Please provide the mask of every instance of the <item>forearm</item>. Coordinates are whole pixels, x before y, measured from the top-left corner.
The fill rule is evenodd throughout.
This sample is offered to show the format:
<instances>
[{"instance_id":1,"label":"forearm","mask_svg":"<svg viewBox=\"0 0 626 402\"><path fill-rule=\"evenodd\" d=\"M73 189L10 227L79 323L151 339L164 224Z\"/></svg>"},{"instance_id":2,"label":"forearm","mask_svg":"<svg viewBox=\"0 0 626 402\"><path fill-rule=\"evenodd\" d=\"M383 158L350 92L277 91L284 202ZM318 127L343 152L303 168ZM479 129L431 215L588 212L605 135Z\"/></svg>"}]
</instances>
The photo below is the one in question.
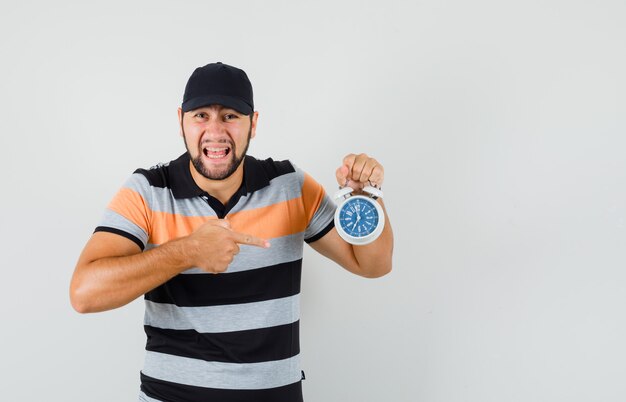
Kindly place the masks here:
<instances>
[{"instance_id":1,"label":"forearm","mask_svg":"<svg viewBox=\"0 0 626 402\"><path fill-rule=\"evenodd\" d=\"M360 246L353 245L352 249L359 268L359 274L365 277L376 278L384 275L390 272L392 268L393 238L393 234L390 222L383 203L381 199L377 200L382 207L385 214L385 226L380 236L373 242L369 244Z\"/></svg>"},{"instance_id":2,"label":"forearm","mask_svg":"<svg viewBox=\"0 0 626 402\"><path fill-rule=\"evenodd\" d=\"M164 244L148 251L131 255L101 258L93 261L80 261L72 281L70 293L72 304L76 310L83 313L104 311L120 307L164 283L190 266L185 254L184 239L179 239Z\"/></svg>"}]
</instances>

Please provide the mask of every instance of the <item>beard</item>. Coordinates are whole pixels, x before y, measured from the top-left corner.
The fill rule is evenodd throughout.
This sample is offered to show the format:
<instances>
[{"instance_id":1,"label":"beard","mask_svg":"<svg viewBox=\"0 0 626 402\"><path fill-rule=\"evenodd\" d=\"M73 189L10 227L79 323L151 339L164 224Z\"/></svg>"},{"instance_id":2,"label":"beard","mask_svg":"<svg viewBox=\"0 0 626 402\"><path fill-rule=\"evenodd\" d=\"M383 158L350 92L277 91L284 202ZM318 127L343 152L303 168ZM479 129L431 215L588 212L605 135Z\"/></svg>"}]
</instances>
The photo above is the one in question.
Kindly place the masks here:
<instances>
[{"instance_id":1,"label":"beard","mask_svg":"<svg viewBox=\"0 0 626 402\"><path fill-rule=\"evenodd\" d=\"M234 142L230 142L231 150L233 157L230 163L225 168L221 169L216 168L211 170L205 165L203 159L202 160L203 153L202 144L199 145L198 154L195 158L191 157L184 132L183 133L184 142L192 163L197 172L209 180L225 180L233 174L241 164L247 153L251 137L251 131L252 127L250 127L244 149L241 155L237 156L237 149Z\"/></svg>"}]
</instances>

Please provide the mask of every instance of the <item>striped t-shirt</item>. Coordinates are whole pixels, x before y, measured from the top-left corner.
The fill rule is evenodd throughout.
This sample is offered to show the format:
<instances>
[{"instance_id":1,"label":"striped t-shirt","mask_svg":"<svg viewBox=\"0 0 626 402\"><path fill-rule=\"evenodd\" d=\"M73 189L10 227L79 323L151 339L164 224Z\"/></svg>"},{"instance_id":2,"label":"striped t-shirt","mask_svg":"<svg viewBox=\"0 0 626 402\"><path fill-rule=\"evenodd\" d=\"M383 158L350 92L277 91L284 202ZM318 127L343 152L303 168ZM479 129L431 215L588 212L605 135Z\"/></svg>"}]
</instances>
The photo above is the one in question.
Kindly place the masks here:
<instances>
[{"instance_id":1,"label":"striped t-shirt","mask_svg":"<svg viewBox=\"0 0 626 402\"><path fill-rule=\"evenodd\" d=\"M193 267L145 294L145 331L147 335L146 356L141 376L140 401L290 401L302 401L299 337L299 301L303 243L317 240L333 228L334 205L320 184L288 161L258 160L247 155L244 161L244 179L240 189L225 206L198 187L191 176L188 153L169 163L136 171L112 200L96 230L115 233L134 241L144 251L192 232L206 221L219 218L228 218L233 230L271 240L271 249L243 245L225 273L213 275Z\"/></svg>"}]
</instances>

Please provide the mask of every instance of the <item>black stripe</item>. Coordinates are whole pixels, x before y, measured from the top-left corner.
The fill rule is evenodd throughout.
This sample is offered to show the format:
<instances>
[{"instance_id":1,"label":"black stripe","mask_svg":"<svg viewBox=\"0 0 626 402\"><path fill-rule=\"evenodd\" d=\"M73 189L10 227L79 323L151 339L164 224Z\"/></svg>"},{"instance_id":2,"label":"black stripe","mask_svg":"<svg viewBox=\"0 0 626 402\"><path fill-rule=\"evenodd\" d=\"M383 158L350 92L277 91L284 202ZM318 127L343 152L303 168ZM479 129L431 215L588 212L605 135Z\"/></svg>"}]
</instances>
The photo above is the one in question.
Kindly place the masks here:
<instances>
[{"instance_id":1,"label":"black stripe","mask_svg":"<svg viewBox=\"0 0 626 402\"><path fill-rule=\"evenodd\" d=\"M273 179L283 175L295 172L295 168L293 166L288 160L280 161L275 161L271 158L263 160L255 160L256 164L252 167L258 168L262 168L267 176L267 180L271 181Z\"/></svg>"},{"instance_id":2,"label":"black stripe","mask_svg":"<svg viewBox=\"0 0 626 402\"><path fill-rule=\"evenodd\" d=\"M208 361L231 363L255 363L286 359L299 354L299 320L291 324L282 325L273 327L224 333L200 333L194 330L177 330L157 328L148 325L144 326L147 337L146 350L156 352Z\"/></svg>"},{"instance_id":3,"label":"black stripe","mask_svg":"<svg viewBox=\"0 0 626 402\"><path fill-rule=\"evenodd\" d=\"M132 173L143 175L148 181L151 186L155 187L164 188L168 187L167 183L169 182L168 167L166 166L159 166L149 169L137 169Z\"/></svg>"},{"instance_id":4,"label":"black stripe","mask_svg":"<svg viewBox=\"0 0 626 402\"><path fill-rule=\"evenodd\" d=\"M315 235L309 238L304 240L307 243L311 243L316 241L322 238L323 237L331 230L335 227L334 218L324 229Z\"/></svg>"},{"instance_id":5,"label":"black stripe","mask_svg":"<svg viewBox=\"0 0 626 402\"><path fill-rule=\"evenodd\" d=\"M153 302L173 304L182 307L194 307L236 304L271 300L295 295L300 293L300 284L302 259L281 264L242 272L219 274L180 274L145 295L145 299Z\"/></svg>"},{"instance_id":6,"label":"black stripe","mask_svg":"<svg viewBox=\"0 0 626 402\"><path fill-rule=\"evenodd\" d=\"M145 375L141 372L141 390L150 397L159 400L169 402L303 402L301 381L285 386L274 388L255 390L232 390L208 388L185 385L159 380Z\"/></svg>"},{"instance_id":7,"label":"black stripe","mask_svg":"<svg viewBox=\"0 0 626 402\"><path fill-rule=\"evenodd\" d=\"M143 251L145 247L141 240L135 236L129 233L116 228L114 228L103 226L99 226L94 230L94 234L96 232L107 232L116 234L124 237L132 241L138 245L142 251Z\"/></svg>"}]
</instances>

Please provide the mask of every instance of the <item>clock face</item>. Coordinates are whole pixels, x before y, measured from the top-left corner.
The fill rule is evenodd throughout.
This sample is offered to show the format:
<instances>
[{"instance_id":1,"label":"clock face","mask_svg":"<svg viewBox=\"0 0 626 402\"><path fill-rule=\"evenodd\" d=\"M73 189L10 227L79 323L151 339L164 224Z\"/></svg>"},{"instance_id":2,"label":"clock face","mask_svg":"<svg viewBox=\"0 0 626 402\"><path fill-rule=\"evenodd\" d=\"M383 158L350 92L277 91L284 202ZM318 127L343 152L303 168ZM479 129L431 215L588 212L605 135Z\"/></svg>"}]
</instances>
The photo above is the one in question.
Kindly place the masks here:
<instances>
[{"instance_id":1,"label":"clock face","mask_svg":"<svg viewBox=\"0 0 626 402\"><path fill-rule=\"evenodd\" d=\"M339 221L342 229L349 235L353 237L364 237L373 233L379 224L379 216L378 211L371 200L362 197L353 197L343 204L339 213Z\"/></svg>"}]
</instances>

